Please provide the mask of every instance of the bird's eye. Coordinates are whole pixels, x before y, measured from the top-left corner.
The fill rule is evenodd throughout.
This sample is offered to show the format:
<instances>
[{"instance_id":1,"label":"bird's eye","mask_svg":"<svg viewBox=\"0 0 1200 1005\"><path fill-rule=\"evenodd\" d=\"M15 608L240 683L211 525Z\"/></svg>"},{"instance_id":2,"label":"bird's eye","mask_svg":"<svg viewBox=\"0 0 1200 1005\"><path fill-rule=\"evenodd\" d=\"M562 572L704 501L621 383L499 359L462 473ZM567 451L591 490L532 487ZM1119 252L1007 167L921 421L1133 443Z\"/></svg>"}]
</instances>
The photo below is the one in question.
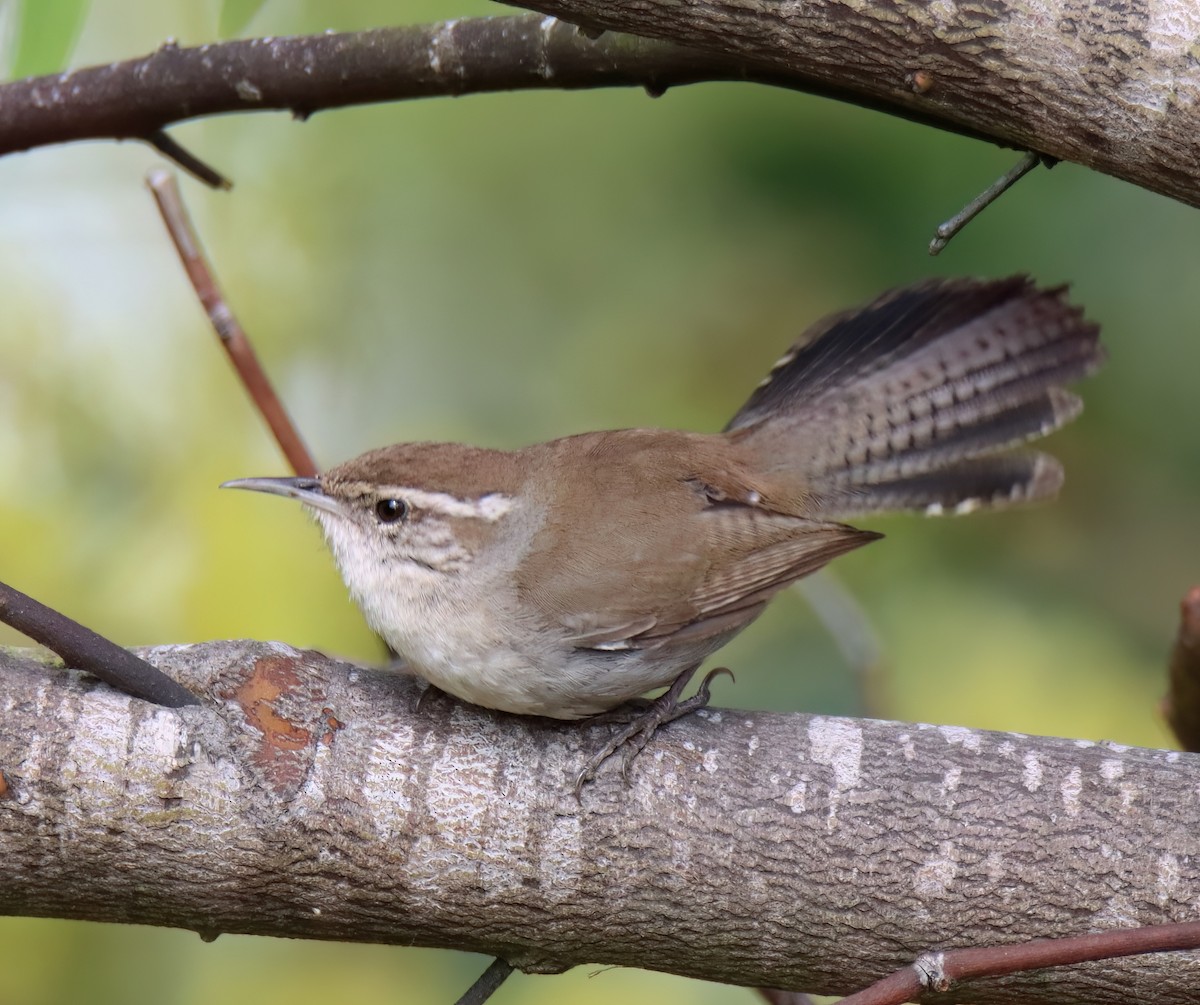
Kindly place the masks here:
<instances>
[{"instance_id":1,"label":"bird's eye","mask_svg":"<svg viewBox=\"0 0 1200 1005\"><path fill-rule=\"evenodd\" d=\"M387 524L399 522L406 519L410 510L409 504L405 500L394 498L380 499L376 504L375 511L380 522Z\"/></svg>"}]
</instances>

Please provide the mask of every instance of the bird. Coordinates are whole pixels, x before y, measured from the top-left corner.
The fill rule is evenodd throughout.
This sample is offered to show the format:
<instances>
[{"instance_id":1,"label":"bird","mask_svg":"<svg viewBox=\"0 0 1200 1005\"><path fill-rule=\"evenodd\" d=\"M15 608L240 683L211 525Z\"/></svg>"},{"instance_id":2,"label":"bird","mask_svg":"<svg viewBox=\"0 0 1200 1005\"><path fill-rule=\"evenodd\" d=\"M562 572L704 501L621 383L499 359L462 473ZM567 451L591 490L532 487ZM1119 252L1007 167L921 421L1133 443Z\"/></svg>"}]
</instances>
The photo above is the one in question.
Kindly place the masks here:
<instances>
[{"instance_id":1,"label":"bird","mask_svg":"<svg viewBox=\"0 0 1200 1005\"><path fill-rule=\"evenodd\" d=\"M886 512L962 513L1052 498L1063 484L1063 467L1048 454L1010 449L1050 433L1079 415L1082 400L1063 385L1093 373L1105 359L1098 327L1067 301L1065 286L1040 288L1024 275L1001 279L931 279L889 291L862 306L819 320L783 354L720 433L644 428L588 432L506 451L452 443L399 443L367 452L314 477L236 479L222 486L282 495L300 501L318 521L348 590L369 624L415 673L443 692L475 705L516 714L575 721L628 708L627 722L578 772L576 792L614 752L625 750L624 773L658 727L707 704L712 670L690 699L682 693L701 664L757 618L780 589L883 535L845 522ZM667 690L648 704L639 697L660 687Z\"/></svg>"}]
</instances>

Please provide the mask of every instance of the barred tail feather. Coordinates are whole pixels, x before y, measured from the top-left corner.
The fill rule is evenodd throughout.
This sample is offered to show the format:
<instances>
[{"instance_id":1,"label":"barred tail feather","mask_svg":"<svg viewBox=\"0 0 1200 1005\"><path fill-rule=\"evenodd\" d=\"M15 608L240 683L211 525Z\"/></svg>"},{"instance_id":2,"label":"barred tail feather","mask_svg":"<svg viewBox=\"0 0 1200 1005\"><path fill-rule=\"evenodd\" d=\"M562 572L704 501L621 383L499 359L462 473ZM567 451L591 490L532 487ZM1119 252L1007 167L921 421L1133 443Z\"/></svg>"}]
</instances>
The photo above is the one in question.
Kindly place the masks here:
<instances>
[{"instance_id":1,"label":"barred tail feather","mask_svg":"<svg viewBox=\"0 0 1200 1005\"><path fill-rule=\"evenodd\" d=\"M1057 387L1043 392L1033 401L993 401L993 407L973 417L970 423L951 420L943 429L926 436L921 435L922 430L905 429L891 437L891 448L871 455L858 463L847 464L824 473L821 483L839 485L868 485L929 473L1006 448L1020 445L1045 436L1074 419L1082 411L1082 401L1072 393Z\"/></svg>"},{"instance_id":2,"label":"barred tail feather","mask_svg":"<svg viewBox=\"0 0 1200 1005\"><path fill-rule=\"evenodd\" d=\"M1082 408L1080 399L1060 386L1093 372L1103 360L1097 326L1085 320L1081 310L1063 301L1064 288L1039 290L1025 277L996 281L938 280L891 292L861 309L820 322L781 360L727 427L727 433L743 441L763 467L792 492L818 501L822 515L839 517L888 509L950 511L1038 499L1053 495L1062 481L1061 467L1049 456L991 457L998 451L1044 436L1075 418Z\"/></svg>"},{"instance_id":3,"label":"barred tail feather","mask_svg":"<svg viewBox=\"0 0 1200 1005\"><path fill-rule=\"evenodd\" d=\"M911 477L825 490L820 496L820 510L843 519L888 512L919 511L927 515L962 514L981 509L993 509L1054 498L1063 483L1063 470L1058 460L1048 454L1036 453L974 459L945 469Z\"/></svg>"}]
</instances>

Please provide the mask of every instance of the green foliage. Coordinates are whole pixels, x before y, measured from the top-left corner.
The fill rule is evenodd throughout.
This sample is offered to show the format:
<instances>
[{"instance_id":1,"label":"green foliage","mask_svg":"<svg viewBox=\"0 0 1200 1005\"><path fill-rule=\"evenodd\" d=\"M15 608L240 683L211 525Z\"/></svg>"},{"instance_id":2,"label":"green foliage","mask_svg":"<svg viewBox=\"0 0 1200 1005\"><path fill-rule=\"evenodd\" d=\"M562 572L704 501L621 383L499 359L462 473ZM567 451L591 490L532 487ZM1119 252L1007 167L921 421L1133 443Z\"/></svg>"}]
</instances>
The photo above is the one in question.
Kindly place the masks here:
<instances>
[{"instance_id":1,"label":"green foliage","mask_svg":"<svg viewBox=\"0 0 1200 1005\"><path fill-rule=\"evenodd\" d=\"M16 25L11 75L15 79L52 73L63 69L82 29L89 7L89 0L13 0Z\"/></svg>"},{"instance_id":2,"label":"green foliage","mask_svg":"<svg viewBox=\"0 0 1200 1005\"><path fill-rule=\"evenodd\" d=\"M222 0L218 21L218 36L223 39L233 37L241 34L264 4L266 0Z\"/></svg>"}]
</instances>

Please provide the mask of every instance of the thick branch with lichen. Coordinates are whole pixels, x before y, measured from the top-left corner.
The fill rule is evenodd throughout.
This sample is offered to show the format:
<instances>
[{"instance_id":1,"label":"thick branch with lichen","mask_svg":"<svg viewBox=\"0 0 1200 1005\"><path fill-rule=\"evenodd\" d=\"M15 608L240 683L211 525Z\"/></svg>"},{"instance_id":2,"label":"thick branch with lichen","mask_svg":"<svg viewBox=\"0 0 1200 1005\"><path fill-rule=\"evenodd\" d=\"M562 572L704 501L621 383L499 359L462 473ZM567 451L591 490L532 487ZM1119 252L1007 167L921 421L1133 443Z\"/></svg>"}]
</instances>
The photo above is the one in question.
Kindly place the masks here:
<instances>
[{"instance_id":1,"label":"thick branch with lichen","mask_svg":"<svg viewBox=\"0 0 1200 1005\"><path fill-rule=\"evenodd\" d=\"M414 713L416 682L338 663L276 644L212 643L150 650L148 660L206 699L204 706L170 710L144 704L79 676L51 674L28 653L0 652L0 853L6 862L0 912L168 925L193 929L464 948L503 957L528 970L556 971L587 961L646 967L732 983L846 994L926 951L1192 919L1200 874L1200 808L1194 755L943 727L715 710L665 728L635 766L630 788L608 770L575 801L569 780L608 728L505 716L444 701ZM1200 953L1094 963L970 984L973 1002L1191 1002L1200 979Z\"/></svg>"}]
</instances>

